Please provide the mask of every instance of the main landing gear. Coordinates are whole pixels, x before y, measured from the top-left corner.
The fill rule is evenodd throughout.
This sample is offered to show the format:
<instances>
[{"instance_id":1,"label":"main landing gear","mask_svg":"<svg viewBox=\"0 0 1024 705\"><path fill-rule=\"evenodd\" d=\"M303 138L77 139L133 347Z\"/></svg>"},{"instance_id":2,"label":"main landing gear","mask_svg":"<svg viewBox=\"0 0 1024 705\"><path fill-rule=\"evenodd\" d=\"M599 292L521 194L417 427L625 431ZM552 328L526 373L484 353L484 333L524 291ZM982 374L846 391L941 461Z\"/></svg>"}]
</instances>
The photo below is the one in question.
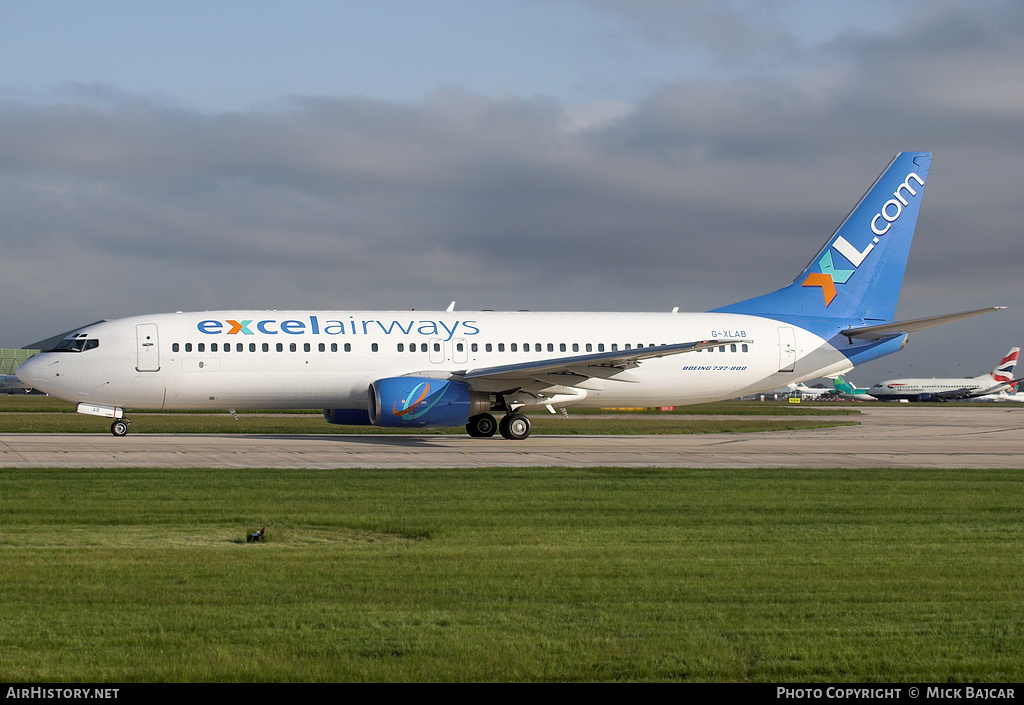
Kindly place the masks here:
<instances>
[{"instance_id":1,"label":"main landing gear","mask_svg":"<svg viewBox=\"0 0 1024 705\"><path fill-rule=\"evenodd\" d=\"M467 433L472 437L492 437L496 432L498 425L494 417L491 414L485 413L471 417L466 425Z\"/></svg>"},{"instance_id":2,"label":"main landing gear","mask_svg":"<svg viewBox=\"0 0 1024 705\"><path fill-rule=\"evenodd\" d=\"M122 418L114 421L111 425L110 430L113 435L119 437L126 436L129 430L130 420L126 418Z\"/></svg>"},{"instance_id":3,"label":"main landing gear","mask_svg":"<svg viewBox=\"0 0 1024 705\"><path fill-rule=\"evenodd\" d=\"M527 416L517 413L513 413L504 416L499 424L499 431L504 438L511 440L523 440L529 437L531 433L531 424Z\"/></svg>"},{"instance_id":4,"label":"main landing gear","mask_svg":"<svg viewBox=\"0 0 1024 705\"><path fill-rule=\"evenodd\" d=\"M467 433L472 437L492 437L498 430L503 438L511 440L522 440L528 438L531 432L531 423L525 415L517 413L506 414L498 424L490 413L485 413L471 417L466 425Z\"/></svg>"}]
</instances>

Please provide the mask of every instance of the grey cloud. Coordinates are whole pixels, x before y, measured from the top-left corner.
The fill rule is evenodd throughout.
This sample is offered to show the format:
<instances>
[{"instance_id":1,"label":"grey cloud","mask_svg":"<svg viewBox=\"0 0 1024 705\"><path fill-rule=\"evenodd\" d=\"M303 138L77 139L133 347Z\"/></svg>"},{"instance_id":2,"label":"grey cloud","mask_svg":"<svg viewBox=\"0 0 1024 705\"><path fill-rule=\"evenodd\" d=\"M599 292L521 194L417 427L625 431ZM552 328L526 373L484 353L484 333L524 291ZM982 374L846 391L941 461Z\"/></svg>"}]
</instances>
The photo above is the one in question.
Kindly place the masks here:
<instances>
[{"instance_id":1,"label":"grey cloud","mask_svg":"<svg viewBox=\"0 0 1024 705\"><path fill-rule=\"evenodd\" d=\"M524 309L705 310L782 286L798 274L897 150L928 149L936 153L899 312L905 318L998 304L1020 307L1019 272L1022 261L1019 137L1024 127L1024 106L1008 92L1013 68L1020 76L1024 58L1010 38L1022 23L1019 11L977 20L947 55L941 48L959 17L957 6L892 36L843 36L825 49L831 57L812 68L770 78L688 81L659 87L632 108L580 127L577 108L550 98L491 98L457 90L439 91L412 105L340 97L294 97L269 110L205 115L162 101L95 90L85 102L38 105L12 99L0 103L0 236L8 272L0 290L9 301L33 295L5 317L5 345L21 345L93 319L166 310L230 308L438 308L455 298L460 308ZM981 339L966 341L950 329L916 335L914 353L934 360L966 353L983 368L1024 332L1024 312L1012 311L973 324Z\"/></svg>"}]
</instances>

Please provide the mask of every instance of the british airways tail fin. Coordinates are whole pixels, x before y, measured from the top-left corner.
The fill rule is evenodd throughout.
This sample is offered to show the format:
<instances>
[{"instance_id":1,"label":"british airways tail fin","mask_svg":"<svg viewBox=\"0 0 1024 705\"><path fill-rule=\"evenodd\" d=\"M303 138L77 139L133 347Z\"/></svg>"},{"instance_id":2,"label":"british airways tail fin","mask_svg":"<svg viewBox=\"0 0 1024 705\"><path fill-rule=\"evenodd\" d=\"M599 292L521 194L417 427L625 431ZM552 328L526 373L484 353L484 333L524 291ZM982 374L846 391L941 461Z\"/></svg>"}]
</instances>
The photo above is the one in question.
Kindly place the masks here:
<instances>
[{"instance_id":1,"label":"british airways tail fin","mask_svg":"<svg viewBox=\"0 0 1024 705\"><path fill-rule=\"evenodd\" d=\"M720 308L714 311L776 317L796 316L864 322L887 322L893 320L920 206L928 176L931 154L922 152L902 152L895 157L810 263L790 285L772 293Z\"/></svg>"},{"instance_id":2,"label":"british airways tail fin","mask_svg":"<svg viewBox=\"0 0 1024 705\"><path fill-rule=\"evenodd\" d=\"M1019 347L1013 347L1004 357L999 364L990 374L991 378L996 382L1009 384L1014 382L1014 372L1020 349Z\"/></svg>"}]
</instances>

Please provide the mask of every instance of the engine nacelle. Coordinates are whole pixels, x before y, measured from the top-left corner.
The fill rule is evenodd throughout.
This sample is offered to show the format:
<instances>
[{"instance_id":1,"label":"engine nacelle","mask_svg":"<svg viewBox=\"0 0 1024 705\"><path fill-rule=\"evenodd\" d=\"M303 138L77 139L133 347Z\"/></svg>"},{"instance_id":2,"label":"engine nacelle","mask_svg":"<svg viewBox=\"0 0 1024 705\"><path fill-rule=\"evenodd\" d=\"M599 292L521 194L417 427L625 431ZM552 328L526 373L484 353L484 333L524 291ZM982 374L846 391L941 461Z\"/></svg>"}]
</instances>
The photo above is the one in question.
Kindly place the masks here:
<instances>
[{"instance_id":1,"label":"engine nacelle","mask_svg":"<svg viewBox=\"0 0 1024 705\"><path fill-rule=\"evenodd\" d=\"M367 410L363 409L324 409L323 414L326 421L331 424L348 425L370 425L371 422Z\"/></svg>"},{"instance_id":2,"label":"engine nacelle","mask_svg":"<svg viewBox=\"0 0 1024 705\"><path fill-rule=\"evenodd\" d=\"M489 411L491 406L490 397L471 391L466 382L420 377L395 377L373 381L368 390L369 420L374 425L392 427L454 427L466 424L471 416Z\"/></svg>"}]
</instances>

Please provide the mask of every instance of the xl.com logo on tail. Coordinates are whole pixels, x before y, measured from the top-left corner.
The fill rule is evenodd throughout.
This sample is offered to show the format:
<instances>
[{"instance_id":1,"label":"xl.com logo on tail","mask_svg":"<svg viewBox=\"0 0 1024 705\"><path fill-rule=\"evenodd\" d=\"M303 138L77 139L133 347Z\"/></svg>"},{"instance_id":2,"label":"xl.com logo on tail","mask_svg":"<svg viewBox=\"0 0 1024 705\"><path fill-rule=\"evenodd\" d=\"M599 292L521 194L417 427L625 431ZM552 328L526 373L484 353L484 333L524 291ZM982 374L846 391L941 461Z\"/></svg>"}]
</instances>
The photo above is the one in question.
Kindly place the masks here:
<instances>
[{"instance_id":1,"label":"xl.com logo on tail","mask_svg":"<svg viewBox=\"0 0 1024 705\"><path fill-rule=\"evenodd\" d=\"M821 287L826 307L830 305L837 294L836 284L845 284L856 271L890 228L899 218L909 201L902 192L907 192L911 198L916 196L917 192L911 184L912 180L923 187L925 182L915 173L909 173L902 184L898 186L893 195L874 216L871 221L871 229L875 236L863 251L859 251L840 234L818 262L821 271L808 274L802 283L802 287ZM833 257L833 250L837 252L852 264L855 269L837 269Z\"/></svg>"}]
</instances>

